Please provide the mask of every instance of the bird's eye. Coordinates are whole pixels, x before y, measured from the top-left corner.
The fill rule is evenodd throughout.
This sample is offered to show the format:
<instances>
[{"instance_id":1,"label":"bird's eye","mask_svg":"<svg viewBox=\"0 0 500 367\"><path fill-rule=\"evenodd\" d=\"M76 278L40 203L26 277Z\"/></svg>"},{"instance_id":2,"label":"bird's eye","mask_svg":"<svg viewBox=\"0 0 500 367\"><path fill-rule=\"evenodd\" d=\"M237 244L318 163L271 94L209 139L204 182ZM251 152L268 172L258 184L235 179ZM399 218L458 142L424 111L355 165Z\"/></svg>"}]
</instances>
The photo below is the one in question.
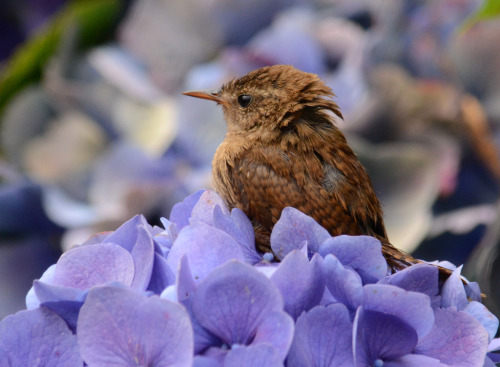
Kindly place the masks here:
<instances>
[{"instance_id":1,"label":"bird's eye","mask_svg":"<svg viewBox=\"0 0 500 367\"><path fill-rule=\"evenodd\" d=\"M252 96L245 94L243 94L238 96L238 102L241 107L245 108L250 104L252 100Z\"/></svg>"}]
</instances>

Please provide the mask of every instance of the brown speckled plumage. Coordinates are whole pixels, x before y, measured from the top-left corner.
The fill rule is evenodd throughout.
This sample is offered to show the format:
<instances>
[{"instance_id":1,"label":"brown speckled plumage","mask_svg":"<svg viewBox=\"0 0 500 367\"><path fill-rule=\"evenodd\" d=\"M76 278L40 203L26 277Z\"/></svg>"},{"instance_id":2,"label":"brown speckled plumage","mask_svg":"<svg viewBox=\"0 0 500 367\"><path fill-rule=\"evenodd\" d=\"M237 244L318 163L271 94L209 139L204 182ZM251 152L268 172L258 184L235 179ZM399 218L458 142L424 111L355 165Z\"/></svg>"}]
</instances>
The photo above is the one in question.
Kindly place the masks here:
<instances>
[{"instance_id":1,"label":"brown speckled plumage","mask_svg":"<svg viewBox=\"0 0 500 367\"><path fill-rule=\"evenodd\" d=\"M243 210L252 221L255 229L257 246L262 251L270 251L269 234L285 207L291 206L311 216L333 235L373 235L382 241L384 254L391 268L399 269L417 261L410 256L400 251L389 243L383 221L381 208L366 171L348 145L344 136L334 123L334 116L342 117L339 109L332 99L333 93L316 75L303 72L287 65L277 65L256 70L239 79L226 83L218 92L186 92L187 95L213 100L222 105L227 125L227 135L217 150L213 162L213 180L216 190L224 199L230 208L237 207ZM251 102L242 108L237 98L243 95L250 96Z\"/></svg>"}]
</instances>

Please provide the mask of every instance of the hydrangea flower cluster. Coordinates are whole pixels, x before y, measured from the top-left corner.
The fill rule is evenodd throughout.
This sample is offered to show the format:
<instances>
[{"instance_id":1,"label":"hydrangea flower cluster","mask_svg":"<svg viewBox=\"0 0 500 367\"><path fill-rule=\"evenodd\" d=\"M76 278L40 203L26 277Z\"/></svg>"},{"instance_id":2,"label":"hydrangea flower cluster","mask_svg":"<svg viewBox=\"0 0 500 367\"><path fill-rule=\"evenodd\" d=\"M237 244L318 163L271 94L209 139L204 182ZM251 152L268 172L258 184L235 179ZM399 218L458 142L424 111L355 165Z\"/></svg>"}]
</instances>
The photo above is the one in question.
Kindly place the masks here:
<instances>
[{"instance_id":1,"label":"hydrangea flower cluster","mask_svg":"<svg viewBox=\"0 0 500 367\"><path fill-rule=\"evenodd\" d=\"M458 267L444 283L440 283L437 267L423 263L389 275L379 240L366 236L332 236L311 218L293 208L285 208L272 233L271 246L279 262L274 261L271 254L260 254L255 250L253 227L240 209L229 211L217 193L201 190L174 206L169 220L163 219L164 228L151 227L142 216L135 216L115 231L97 234L84 243L68 251L35 282L26 299L28 309L7 317L0 323L0 366L139 366L377 366L495 366L499 361L500 339L494 339L500 321L482 305L479 287L471 282L464 285Z\"/></svg>"}]
</instances>

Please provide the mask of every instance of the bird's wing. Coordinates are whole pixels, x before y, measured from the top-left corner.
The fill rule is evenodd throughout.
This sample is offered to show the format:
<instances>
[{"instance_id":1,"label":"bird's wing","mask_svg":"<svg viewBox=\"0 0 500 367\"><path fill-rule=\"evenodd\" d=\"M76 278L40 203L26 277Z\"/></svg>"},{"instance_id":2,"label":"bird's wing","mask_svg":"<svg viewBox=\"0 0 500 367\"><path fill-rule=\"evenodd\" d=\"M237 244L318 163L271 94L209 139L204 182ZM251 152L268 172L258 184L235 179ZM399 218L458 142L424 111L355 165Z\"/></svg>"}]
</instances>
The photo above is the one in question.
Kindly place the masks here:
<instances>
[{"instance_id":1,"label":"bird's wing","mask_svg":"<svg viewBox=\"0 0 500 367\"><path fill-rule=\"evenodd\" d=\"M288 206L293 207L312 217L332 234L360 234L364 233L357 220L343 203L338 201L338 195L328 189L328 182L311 177L312 171L321 162L316 158L312 157L311 162L304 158L296 159L288 152L284 152L274 148L249 150L236 161L231 174L235 201L234 205L245 211L251 220L270 231L280 216L283 209ZM319 165L316 169L323 169Z\"/></svg>"}]
</instances>

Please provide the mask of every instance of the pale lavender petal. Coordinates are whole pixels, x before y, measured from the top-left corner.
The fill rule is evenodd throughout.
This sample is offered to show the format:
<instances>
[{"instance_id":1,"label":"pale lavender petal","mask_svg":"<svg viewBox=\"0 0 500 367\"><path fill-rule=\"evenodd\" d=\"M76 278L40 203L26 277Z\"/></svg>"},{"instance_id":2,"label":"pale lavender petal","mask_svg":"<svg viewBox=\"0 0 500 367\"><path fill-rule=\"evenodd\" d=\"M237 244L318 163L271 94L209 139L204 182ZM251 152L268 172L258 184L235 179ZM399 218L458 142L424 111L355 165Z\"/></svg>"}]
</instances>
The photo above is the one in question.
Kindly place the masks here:
<instances>
[{"instance_id":1,"label":"pale lavender petal","mask_svg":"<svg viewBox=\"0 0 500 367\"><path fill-rule=\"evenodd\" d=\"M229 215L230 213L221 197L213 191L208 190L203 193L198 201L193 208L191 215L190 222L191 224L199 221L207 224L213 227L214 223L213 218L214 208L218 205L224 215Z\"/></svg>"},{"instance_id":2,"label":"pale lavender petal","mask_svg":"<svg viewBox=\"0 0 500 367\"><path fill-rule=\"evenodd\" d=\"M498 318L494 315L482 304L476 301L472 301L465 307L463 311L467 312L480 322L489 334L489 340L492 340L495 336L497 332L499 326L499 322Z\"/></svg>"},{"instance_id":3,"label":"pale lavender petal","mask_svg":"<svg viewBox=\"0 0 500 367\"><path fill-rule=\"evenodd\" d=\"M191 195L186 198L181 202L174 205L171 211L170 217L170 221L175 223L179 230L188 225L189 225L189 219L191 218L191 214L194 207L199 200L202 195L206 190L200 190L195 193Z\"/></svg>"},{"instance_id":4,"label":"pale lavender petal","mask_svg":"<svg viewBox=\"0 0 500 367\"><path fill-rule=\"evenodd\" d=\"M166 232L170 237L172 241L173 242L174 242L179 232L179 229L176 223L170 221L163 217L160 220L165 229L158 234Z\"/></svg>"},{"instance_id":5,"label":"pale lavender petal","mask_svg":"<svg viewBox=\"0 0 500 367\"><path fill-rule=\"evenodd\" d=\"M192 367L222 367L222 364L217 361L217 360L210 358L202 356L195 356L194 358Z\"/></svg>"},{"instance_id":6,"label":"pale lavender petal","mask_svg":"<svg viewBox=\"0 0 500 367\"><path fill-rule=\"evenodd\" d=\"M191 325L188 314L184 308L178 304L161 299L156 296L148 297L131 290L114 287L95 287L89 291L86 301L82 307L78 321L77 331L78 341L84 361L90 365L118 365L122 366L135 365L191 365L193 357L193 337Z\"/></svg>"},{"instance_id":7,"label":"pale lavender petal","mask_svg":"<svg viewBox=\"0 0 500 367\"><path fill-rule=\"evenodd\" d=\"M255 245L254 230L250 221L240 209L235 208L231 211L231 215L224 214L220 206L215 206L213 213L213 226L227 233L240 244L247 263L254 264L261 261L261 257L256 250Z\"/></svg>"},{"instance_id":8,"label":"pale lavender petal","mask_svg":"<svg viewBox=\"0 0 500 367\"><path fill-rule=\"evenodd\" d=\"M78 366L84 366L78 348L76 338L62 319L50 310L43 308L39 308L32 310L21 311L13 315L8 316L0 322L0 361L2 366L51 366L55 367Z\"/></svg>"},{"instance_id":9,"label":"pale lavender petal","mask_svg":"<svg viewBox=\"0 0 500 367\"><path fill-rule=\"evenodd\" d=\"M116 230L109 235L106 239L106 243L114 243L119 245L125 249L131 253L136 243L138 234L137 229L140 226L151 228L151 227L147 222L143 215L137 215L123 224Z\"/></svg>"},{"instance_id":10,"label":"pale lavender petal","mask_svg":"<svg viewBox=\"0 0 500 367\"><path fill-rule=\"evenodd\" d=\"M191 225L183 228L180 233L169 254L167 261L172 270L176 272L180 260L182 256L186 255L188 259L192 275L196 282L200 281L216 267L230 260L236 259L244 262L244 257L239 244L225 232L201 222L196 222Z\"/></svg>"},{"instance_id":11,"label":"pale lavender petal","mask_svg":"<svg viewBox=\"0 0 500 367\"><path fill-rule=\"evenodd\" d=\"M439 271L437 267L424 263L420 263L408 267L382 279L377 283L382 284L387 284L397 286L406 290L423 293L431 297L438 295L439 291Z\"/></svg>"},{"instance_id":12,"label":"pale lavender petal","mask_svg":"<svg viewBox=\"0 0 500 367\"><path fill-rule=\"evenodd\" d=\"M270 238L272 250L279 260L283 259L287 254L293 250L300 250L303 246L304 241L307 241L310 253L310 255L317 252L321 243L330 237L328 231L322 227L312 218L294 208L286 207L282 212L280 218L274 227Z\"/></svg>"},{"instance_id":13,"label":"pale lavender petal","mask_svg":"<svg viewBox=\"0 0 500 367\"><path fill-rule=\"evenodd\" d=\"M482 296L480 288L478 283L476 282L467 282L464 286L467 296L468 299L480 302L482 301Z\"/></svg>"},{"instance_id":14,"label":"pale lavender petal","mask_svg":"<svg viewBox=\"0 0 500 367\"><path fill-rule=\"evenodd\" d=\"M489 354L488 354L485 359L484 364L483 363L482 367L495 367L497 366L495 362L489 357Z\"/></svg>"},{"instance_id":15,"label":"pale lavender petal","mask_svg":"<svg viewBox=\"0 0 500 367\"><path fill-rule=\"evenodd\" d=\"M189 262L186 256L182 256L180 263L178 273L176 280L176 300L184 306L188 312L191 319L194 333L194 349L195 353L199 353L212 346L220 346L221 344L219 339L203 327L193 315L192 308L192 297L197 288L190 271ZM167 296L162 293L162 297Z\"/></svg>"},{"instance_id":16,"label":"pale lavender petal","mask_svg":"<svg viewBox=\"0 0 500 367\"><path fill-rule=\"evenodd\" d=\"M326 306L332 303L337 303L338 301L336 300L328 289L328 287L325 287L324 292L322 298L319 305Z\"/></svg>"},{"instance_id":17,"label":"pale lavender petal","mask_svg":"<svg viewBox=\"0 0 500 367\"><path fill-rule=\"evenodd\" d=\"M148 284L147 290L151 291L156 294L161 294L165 288L175 283L175 276L164 257L157 253L154 253L154 259L153 268L149 285Z\"/></svg>"},{"instance_id":18,"label":"pale lavender petal","mask_svg":"<svg viewBox=\"0 0 500 367\"><path fill-rule=\"evenodd\" d=\"M153 238L153 241L160 247L162 255L166 257L177 237L179 232L179 230L176 224L162 217L160 219L165 229L156 234Z\"/></svg>"},{"instance_id":19,"label":"pale lavender petal","mask_svg":"<svg viewBox=\"0 0 500 367\"><path fill-rule=\"evenodd\" d=\"M487 348L487 361L488 359L493 363L500 363L500 353L492 353L500 351L500 338L494 338L489 344Z\"/></svg>"},{"instance_id":20,"label":"pale lavender petal","mask_svg":"<svg viewBox=\"0 0 500 367\"><path fill-rule=\"evenodd\" d=\"M418 338L414 328L396 316L392 314L369 310L359 307L354 320L354 346L353 344L355 364L365 366L373 366L377 360L388 361L396 359L412 352L417 344Z\"/></svg>"},{"instance_id":21,"label":"pale lavender petal","mask_svg":"<svg viewBox=\"0 0 500 367\"><path fill-rule=\"evenodd\" d=\"M35 281L33 286L35 294L40 301L41 305L53 311L66 321L69 327L73 330L76 328L76 324L79 311L87 294L87 290L83 290L47 284L40 281Z\"/></svg>"},{"instance_id":22,"label":"pale lavender petal","mask_svg":"<svg viewBox=\"0 0 500 367\"><path fill-rule=\"evenodd\" d=\"M185 254L180 261L177 278L176 277L177 298L179 302L183 301L191 297L194 293L196 289L196 285L193 279L190 268L188 259Z\"/></svg>"},{"instance_id":23,"label":"pale lavender petal","mask_svg":"<svg viewBox=\"0 0 500 367\"><path fill-rule=\"evenodd\" d=\"M462 367L475 366L481 366L485 359L488 342L488 334L481 324L473 317L465 312L450 309L435 309L435 323L432 329L424 338L420 340L415 350L415 354L420 354L435 358L450 366Z\"/></svg>"},{"instance_id":24,"label":"pale lavender petal","mask_svg":"<svg viewBox=\"0 0 500 367\"><path fill-rule=\"evenodd\" d=\"M273 262L274 263L265 262L261 262L259 263L254 265L254 269L255 269L265 275L267 276L265 277L271 278L272 276L276 271L278 269L279 263Z\"/></svg>"},{"instance_id":25,"label":"pale lavender petal","mask_svg":"<svg viewBox=\"0 0 500 367\"><path fill-rule=\"evenodd\" d=\"M137 228L136 241L131 251L131 254L134 262L135 272L131 287L138 290L145 290L150 283L154 260L154 246L152 238L144 226L138 226Z\"/></svg>"},{"instance_id":26,"label":"pale lavender petal","mask_svg":"<svg viewBox=\"0 0 500 367\"><path fill-rule=\"evenodd\" d=\"M376 282L384 277L387 271L387 263L381 252L381 242L370 236L352 236L342 235L327 239L320 247L319 252L324 258L329 254L335 255L343 265L347 265L354 269L361 277L364 284Z\"/></svg>"},{"instance_id":27,"label":"pale lavender petal","mask_svg":"<svg viewBox=\"0 0 500 367\"><path fill-rule=\"evenodd\" d=\"M281 311L283 307L283 300L278 290L269 279L248 265L235 261L231 261L213 270L199 285L193 299L193 314L201 325L222 339L227 345L240 344L248 344L251 340L257 327L271 311Z\"/></svg>"},{"instance_id":28,"label":"pale lavender petal","mask_svg":"<svg viewBox=\"0 0 500 367\"><path fill-rule=\"evenodd\" d=\"M115 281L131 286L133 280L135 268L132 256L122 247L116 244L98 244L96 245L81 246L72 249L63 254L58 261L53 280L53 285L76 288L82 290L88 289L93 286Z\"/></svg>"},{"instance_id":29,"label":"pale lavender petal","mask_svg":"<svg viewBox=\"0 0 500 367\"><path fill-rule=\"evenodd\" d=\"M336 257L332 255L327 255L324 260L324 264L326 276L326 285L331 295L337 301L342 303L347 306L350 311L353 312L363 303L364 293L361 279L358 273L348 267L344 267Z\"/></svg>"},{"instance_id":30,"label":"pale lavender petal","mask_svg":"<svg viewBox=\"0 0 500 367\"><path fill-rule=\"evenodd\" d=\"M326 307L318 306L308 312L301 315L296 322L294 338L287 361L287 366L291 367L314 366L330 366L349 367L353 366L352 337L352 324L348 310L343 304L333 304Z\"/></svg>"},{"instance_id":31,"label":"pale lavender petal","mask_svg":"<svg viewBox=\"0 0 500 367\"><path fill-rule=\"evenodd\" d=\"M282 359L275 350L271 346L262 344L258 345L244 346L238 348L232 349L227 355L224 362L224 367L282 367L283 365Z\"/></svg>"},{"instance_id":32,"label":"pale lavender petal","mask_svg":"<svg viewBox=\"0 0 500 367\"><path fill-rule=\"evenodd\" d=\"M276 270L270 278L280 291L283 297L285 303L284 310L293 317L294 321L303 311L307 311L319 304L323 294L325 286L325 273L323 267L323 259L316 253L309 262L307 255L300 251L294 250L285 257Z\"/></svg>"},{"instance_id":33,"label":"pale lavender petal","mask_svg":"<svg viewBox=\"0 0 500 367\"><path fill-rule=\"evenodd\" d=\"M419 293L404 290L395 286L378 284L364 286L364 295L365 299L364 306L365 310L370 310L382 312L394 315L414 328L419 338L427 334L433 326L434 322L434 314L430 304L430 298L426 295Z\"/></svg>"},{"instance_id":34,"label":"pale lavender petal","mask_svg":"<svg viewBox=\"0 0 500 367\"><path fill-rule=\"evenodd\" d=\"M103 231L105 232L100 232L92 235L85 241L80 245L82 246L91 245L96 244L105 243L107 238L114 232L112 231Z\"/></svg>"},{"instance_id":35,"label":"pale lavender petal","mask_svg":"<svg viewBox=\"0 0 500 367\"><path fill-rule=\"evenodd\" d=\"M265 318L262 323L258 326L254 340L252 342L253 345L262 344L273 346L275 350L281 359L284 360L287 355L293 339L294 331L294 321L289 315L283 312L270 312Z\"/></svg>"},{"instance_id":36,"label":"pale lavender petal","mask_svg":"<svg viewBox=\"0 0 500 367\"><path fill-rule=\"evenodd\" d=\"M489 352L500 351L500 338L495 338L489 343L487 351Z\"/></svg>"},{"instance_id":37,"label":"pale lavender petal","mask_svg":"<svg viewBox=\"0 0 500 367\"><path fill-rule=\"evenodd\" d=\"M26 303L27 309L32 309L36 308L40 306L40 301L36 295L35 293L34 286L32 286L28 292L26 296ZM40 281L47 284L52 284L53 282L55 272L56 268L56 264L53 264L44 272L39 280Z\"/></svg>"},{"instance_id":38,"label":"pale lavender petal","mask_svg":"<svg viewBox=\"0 0 500 367\"><path fill-rule=\"evenodd\" d=\"M468 304L467 296L460 274L462 267L461 266L454 270L451 276L447 279L443 285L441 290L442 302L441 307L446 308L454 306L459 310L463 310Z\"/></svg>"}]
</instances>

